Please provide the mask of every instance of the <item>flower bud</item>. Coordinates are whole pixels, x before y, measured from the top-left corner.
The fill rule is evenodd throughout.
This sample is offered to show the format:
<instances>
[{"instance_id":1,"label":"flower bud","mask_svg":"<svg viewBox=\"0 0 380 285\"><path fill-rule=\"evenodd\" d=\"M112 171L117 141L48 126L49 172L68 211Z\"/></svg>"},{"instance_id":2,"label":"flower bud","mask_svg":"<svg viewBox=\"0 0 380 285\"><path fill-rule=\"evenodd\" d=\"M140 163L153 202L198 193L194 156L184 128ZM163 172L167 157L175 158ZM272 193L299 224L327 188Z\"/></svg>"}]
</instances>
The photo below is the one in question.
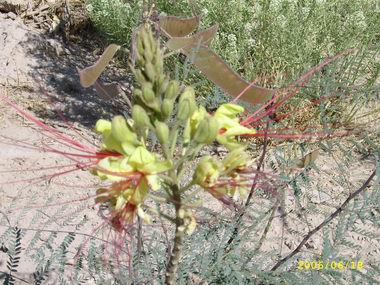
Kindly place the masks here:
<instances>
[{"instance_id":1,"label":"flower bud","mask_svg":"<svg viewBox=\"0 0 380 285\"><path fill-rule=\"evenodd\" d=\"M145 27L144 27L140 29L139 34L138 36L140 37L144 47L144 50L147 49L151 50L152 46L151 48L151 42L150 42L148 33Z\"/></svg>"},{"instance_id":2,"label":"flower bud","mask_svg":"<svg viewBox=\"0 0 380 285\"><path fill-rule=\"evenodd\" d=\"M150 84L144 84L142 87L142 98L144 102L148 104L153 102L155 98L155 94L153 90L152 89L152 85Z\"/></svg>"},{"instance_id":3,"label":"flower bud","mask_svg":"<svg viewBox=\"0 0 380 285\"><path fill-rule=\"evenodd\" d=\"M136 134L132 132L129 128L126 123L126 121L123 116L115 116L112 121L112 135L117 141L121 143L124 142L130 142L137 141L137 139Z\"/></svg>"},{"instance_id":4,"label":"flower bud","mask_svg":"<svg viewBox=\"0 0 380 285\"><path fill-rule=\"evenodd\" d=\"M173 99L173 100L177 97L179 89L179 85L177 81L175 80L171 80L168 85L165 93L164 97L168 99Z\"/></svg>"},{"instance_id":5,"label":"flower bud","mask_svg":"<svg viewBox=\"0 0 380 285\"><path fill-rule=\"evenodd\" d=\"M206 156L201 159L201 160L197 166L194 173L193 178L194 182L199 185L203 187L209 187L213 185L217 180L219 176L219 164L215 161L213 160L211 156Z\"/></svg>"},{"instance_id":6,"label":"flower bud","mask_svg":"<svg viewBox=\"0 0 380 285\"><path fill-rule=\"evenodd\" d=\"M153 62L156 72L159 74L163 72L163 63L162 52L160 48L157 48L156 51L155 57Z\"/></svg>"},{"instance_id":7,"label":"flower bud","mask_svg":"<svg viewBox=\"0 0 380 285\"><path fill-rule=\"evenodd\" d=\"M145 67L145 74L150 81L153 82L154 82L156 78L156 74L157 75L154 67L152 63L150 62L146 62Z\"/></svg>"},{"instance_id":8,"label":"flower bud","mask_svg":"<svg viewBox=\"0 0 380 285\"><path fill-rule=\"evenodd\" d=\"M184 99L186 100L182 100L179 104L177 118L181 121L185 121L189 118L190 118L196 107L195 102L192 101L188 99Z\"/></svg>"},{"instance_id":9,"label":"flower bud","mask_svg":"<svg viewBox=\"0 0 380 285\"><path fill-rule=\"evenodd\" d=\"M161 144L162 145L166 145L169 141L169 129L167 125L163 122L157 121L155 122L156 130L156 134L158 139Z\"/></svg>"},{"instance_id":10,"label":"flower bud","mask_svg":"<svg viewBox=\"0 0 380 285\"><path fill-rule=\"evenodd\" d=\"M195 99L195 92L193 88L189 86L185 88L185 89L181 95L180 100L178 101L182 102L181 101L186 99L188 98L196 100Z\"/></svg>"},{"instance_id":11,"label":"flower bud","mask_svg":"<svg viewBox=\"0 0 380 285\"><path fill-rule=\"evenodd\" d=\"M208 116L203 119L199 124L194 135L194 140L198 143L210 144L212 142L216 139L218 132L219 129L217 120L213 117L212 116Z\"/></svg>"},{"instance_id":12,"label":"flower bud","mask_svg":"<svg viewBox=\"0 0 380 285\"><path fill-rule=\"evenodd\" d=\"M134 73L135 76L138 83L139 82L141 85L147 82L147 78L145 76L142 72L141 70L136 70Z\"/></svg>"},{"instance_id":13,"label":"flower bud","mask_svg":"<svg viewBox=\"0 0 380 285\"><path fill-rule=\"evenodd\" d=\"M149 40L152 52L155 53L157 48L157 42L154 36L150 27L147 27L148 36L148 40Z\"/></svg>"},{"instance_id":14,"label":"flower bud","mask_svg":"<svg viewBox=\"0 0 380 285\"><path fill-rule=\"evenodd\" d=\"M137 88L133 90L133 96L140 98L142 98L142 90Z\"/></svg>"},{"instance_id":15,"label":"flower bud","mask_svg":"<svg viewBox=\"0 0 380 285\"><path fill-rule=\"evenodd\" d=\"M112 126L111 122L103 119L99 119L96 123L95 130L97 133L102 134L107 131L111 130Z\"/></svg>"},{"instance_id":16,"label":"flower bud","mask_svg":"<svg viewBox=\"0 0 380 285\"><path fill-rule=\"evenodd\" d=\"M144 54L144 49L142 40L140 36L139 35L136 39L136 45L137 53L138 57L142 58Z\"/></svg>"},{"instance_id":17,"label":"flower bud","mask_svg":"<svg viewBox=\"0 0 380 285\"><path fill-rule=\"evenodd\" d=\"M144 58L146 62L152 62L153 58L153 54L151 50L145 49L144 50Z\"/></svg>"},{"instance_id":18,"label":"flower bud","mask_svg":"<svg viewBox=\"0 0 380 285\"><path fill-rule=\"evenodd\" d=\"M134 125L135 129L145 128L150 126L151 125L149 117L144 108L137 104L133 106L132 113L132 118L134 122Z\"/></svg>"},{"instance_id":19,"label":"flower bud","mask_svg":"<svg viewBox=\"0 0 380 285\"><path fill-rule=\"evenodd\" d=\"M166 119L170 117L172 113L174 105L174 101L170 99L164 99L161 106L161 113L163 118Z\"/></svg>"},{"instance_id":20,"label":"flower bud","mask_svg":"<svg viewBox=\"0 0 380 285\"><path fill-rule=\"evenodd\" d=\"M186 87L179 100L178 113L177 115L178 119L184 121L188 119L195 111L197 107L196 105L194 89L191 87Z\"/></svg>"},{"instance_id":21,"label":"flower bud","mask_svg":"<svg viewBox=\"0 0 380 285\"><path fill-rule=\"evenodd\" d=\"M159 94L161 95L165 93L168 87L169 83L169 81L167 77L163 75L162 74L159 78L158 82L158 86Z\"/></svg>"}]
</instances>

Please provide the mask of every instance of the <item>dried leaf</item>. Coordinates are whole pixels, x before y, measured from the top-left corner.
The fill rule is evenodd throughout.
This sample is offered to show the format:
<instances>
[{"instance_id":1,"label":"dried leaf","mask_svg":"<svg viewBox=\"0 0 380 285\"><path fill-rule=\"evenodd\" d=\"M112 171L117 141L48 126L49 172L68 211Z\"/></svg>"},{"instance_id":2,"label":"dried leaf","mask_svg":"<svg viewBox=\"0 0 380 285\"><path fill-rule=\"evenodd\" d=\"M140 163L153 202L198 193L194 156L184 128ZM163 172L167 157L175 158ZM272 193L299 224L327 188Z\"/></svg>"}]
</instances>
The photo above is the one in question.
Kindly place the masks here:
<instances>
[{"instance_id":1,"label":"dried leaf","mask_svg":"<svg viewBox=\"0 0 380 285\"><path fill-rule=\"evenodd\" d=\"M122 91L119 85L116 83L105 84L103 83L98 79L95 83L95 88L101 98L106 99L112 99L114 98L122 92Z\"/></svg>"},{"instance_id":2,"label":"dried leaf","mask_svg":"<svg viewBox=\"0 0 380 285\"><path fill-rule=\"evenodd\" d=\"M97 62L91 66L86 68L82 70L79 70L80 82L83 87L88 87L94 84L111 60L117 51L120 47L120 46L114 44L110 44L106 49L101 56Z\"/></svg>"},{"instance_id":3,"label":"dried leaf","mask_svg":"<svg viewBox=\"0 0 380 285\"><path fill-rule=\"evenodd\" d=\"M214 26L199 32L191 36L187 37L173 37L168 40L166 44L169 49L174 50L178 50L184 48L188 48L192 46L197 46L201 44L202 45L208 46L215 35L218 29L218 25L214 25Z\"/></svg>"},{"instance_id":4,"label":"dried leaf","mask_svg":"<svg viewBox=\"0 0 380 285\"><path fill-rule=\"evenodd\" d=\"M235 97L241 94L246 88L246 90L240 98L241 99L252 104L263 103L268 100L271 99L273 90L252 85L241 77L228 66L216 53L206 46L198 46L200 47L185 48L183 50L185 54L193 59L192 63L209 79L231 96Z\"/></svg>"},{"instance_id":5,"label":"dried leaf","mask_svg":"<svg viewBox=\"0 0 380 285\"><path fill-rule=\"evenodd\" d=\"M308 166L316 160L319 154L319 153L318 149L309 153L302 158L296 161L295 166L299 168L304 168Z\"/></svg>"},{"instance_id":6,"label":"dried leaf","mask_svg":"<svg viewBox=\"0 0 380 285\"><path fill-rule=\"evenodd\" d=\"M188 35L194 31L199 25L200 21L200 17L198 16L193 17L189 18L181 18L173 16L160 16L159 19L159 26L168 37L183 37Z\"/></svg>"}]
</instances>

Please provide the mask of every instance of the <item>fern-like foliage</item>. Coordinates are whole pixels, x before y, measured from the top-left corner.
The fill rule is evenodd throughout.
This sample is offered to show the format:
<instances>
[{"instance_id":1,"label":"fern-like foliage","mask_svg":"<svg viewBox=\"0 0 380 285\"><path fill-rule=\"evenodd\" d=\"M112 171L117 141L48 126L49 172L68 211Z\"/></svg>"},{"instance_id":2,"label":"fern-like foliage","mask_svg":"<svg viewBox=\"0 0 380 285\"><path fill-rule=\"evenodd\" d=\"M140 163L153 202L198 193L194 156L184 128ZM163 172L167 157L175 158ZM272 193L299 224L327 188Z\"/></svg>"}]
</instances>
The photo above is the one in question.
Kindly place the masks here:
<instances>
[{"instance_id":1,"label":"fern-like foliage","mask_svg":"<svg viewBox=\"0 0 380 285\"><path fill-rule=\"evenodd\" d=\"M2 284L7 285L12 285L16 284L15 273L16 275L19 264L21 256L20 257L21 251L21 241L22 233L20 228L14 227L11 231L10 241L8 245L5 250L8 256L7 265L8 273L5 273L4 283Z\"/></svg>"}]
</instances>

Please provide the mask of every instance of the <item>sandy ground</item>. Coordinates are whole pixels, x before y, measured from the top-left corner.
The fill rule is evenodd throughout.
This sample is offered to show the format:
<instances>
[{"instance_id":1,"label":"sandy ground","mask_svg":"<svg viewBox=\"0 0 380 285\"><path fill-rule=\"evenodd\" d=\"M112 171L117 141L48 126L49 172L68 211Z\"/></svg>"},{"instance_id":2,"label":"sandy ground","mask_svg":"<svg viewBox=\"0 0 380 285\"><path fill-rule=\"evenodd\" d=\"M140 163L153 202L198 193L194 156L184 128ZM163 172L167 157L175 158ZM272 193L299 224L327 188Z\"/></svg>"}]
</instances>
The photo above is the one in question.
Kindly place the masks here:
<instances>
[{"instance_id":1,"label":"sandy ground","mask_svg":"<svg viewBox=\"0 0 380 285\"><path fill-rule=\"evenodd\" d=\"M78 170L66 174L60 177L50 177L51 174L68 169L75 169L75 163L61 155L38 151L30 148L42 145L67 152L66 147L46 135L34 124L18 115L6 104L0 102L0 216L0 236L4 233L9 225L31 230L25 232L22 242L23 257L18 269L19 283L31 282L36 265L26 254L35 235L33 229L58 230L62 232L60 241L68 232L75 231L80 238L75 241L77 245L88 240L84 234L92 235L94 229L102 223L102 219L93 205L93 199L89 198L83 203L64 203L93 195L98 180L86 171ZM91 64L96 56L87 49L80 49L73 46L64 46L59 38L46 35L23 25L19 19L12 19L0 13L0 89L24 109L32 111L36 116L72 138L89 146L98 141L90 129L99 117L109 117L120 109L120 102L106 102L100 99L93 90L81 88L75 68ZM347 187L343 188L336 181L340 178L334 161L339 155L338 151L334 156L324 154L316 161L321 172L312 174L315 178L307 191L310 199L303 199L305 209L311 204L324 210L323 214L311 211L306 213L300 218L299 206L292 195L286 199L288 224L284 231L284 219L280 217L282 213L277 211L267 239L261 249L268 252L281 251L283 257L295 248L303 237L299 233L306 233L322 221L327 213L331 213L350 193L358 188L368 177L374 168L374 161L371 157L362 159L358 153L357 159L349 163L349 175L345 178ZM371 229L377 233L375 237L371 239L352 233L345 237L362 248L345 248L345 258L360 259L366 264L378 264L380 260L380 230L374 225L358 223L356 226L367 230ZM315 235L308 243L299 258L307 258L320 252L323 241L322 232ZM123 88L130 89L129 80L118 69L111 69L106 78L127 82ZM7 254L0 251L0 271L7 272L6 266ZM216 212L221 211L221 205L206 198L206 205ZM270 204L267 199L256 197L254 203L266 207ZM47 241L51 233L47 231L39 237L37 242ZM57 119L57 110L65 115L67 122ZM269 256L267 267L269 268L276 256ZM283 243L279 243L277 238L284 233ZM53 275L50 284L58 284ZM369 187L368 192L375 191L375 187ZM231 213L224 209L225 216ZM70 252L70 257L74 256L76 252ZM260 228L266 227L264 222ZM26 142L28 147L22 147ZM48 168L44 170L30 170Z\"/></svg>"}]
</instances>

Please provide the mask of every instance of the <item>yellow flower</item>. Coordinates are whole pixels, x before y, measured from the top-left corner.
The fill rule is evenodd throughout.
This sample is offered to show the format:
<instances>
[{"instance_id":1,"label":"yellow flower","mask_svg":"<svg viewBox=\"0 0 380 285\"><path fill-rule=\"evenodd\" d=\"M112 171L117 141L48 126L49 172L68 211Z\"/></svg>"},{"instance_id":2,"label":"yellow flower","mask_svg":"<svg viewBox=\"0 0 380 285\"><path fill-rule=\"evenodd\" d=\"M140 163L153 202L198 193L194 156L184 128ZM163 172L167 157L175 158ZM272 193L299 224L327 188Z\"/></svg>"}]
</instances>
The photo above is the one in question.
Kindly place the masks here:
<instances>
[{"instance_id":1,"label":"yellow flower","mask_svg":"<svg viewBox=\"0 0 380 285\"><path fill-rule=\"evenodd\" d=\"M239 120L238 115L244 112L244 108L240 106L233 104L222 104L215 112L214 116L218 121L219 127L221 130L217 137L217 141L223 145L228 149L231 150L242 147L242 143L240 143L236 140L236 136L248 134L255 134L257 130L247 128L241 125Z\"/></svg>"}]
</instances>

